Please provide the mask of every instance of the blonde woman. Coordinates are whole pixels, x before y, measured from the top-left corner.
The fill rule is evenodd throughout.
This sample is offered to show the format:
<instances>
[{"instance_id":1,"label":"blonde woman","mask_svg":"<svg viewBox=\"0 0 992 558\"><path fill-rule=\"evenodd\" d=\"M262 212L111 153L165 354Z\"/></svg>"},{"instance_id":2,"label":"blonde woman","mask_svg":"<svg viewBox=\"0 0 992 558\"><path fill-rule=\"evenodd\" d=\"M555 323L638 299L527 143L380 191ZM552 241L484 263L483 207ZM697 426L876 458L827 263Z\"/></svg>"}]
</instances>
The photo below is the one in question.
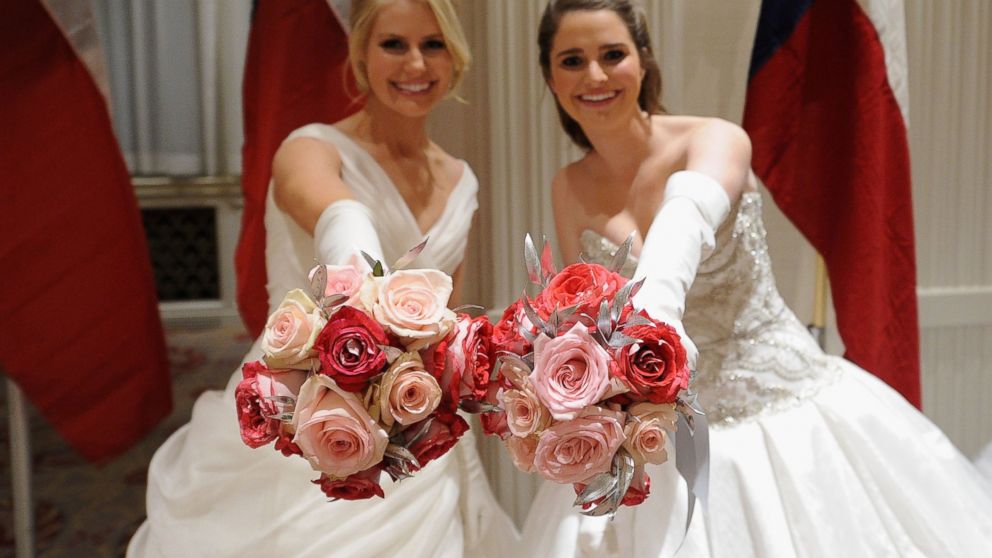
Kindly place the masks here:
<instances>
[{"instance_id":1,"label":"blonde woman","mask_svg":"<svg viewBox=\"0 0 992 558\"><path fill-rule=\"evenodd\" d=\"M327 263L341 263L358 248L391 263L427 234L431 239L415 265L440 269L454 275L457 290L466 241L476 206L477 180L468 165L443 151L427 137L426 123L431 110L454 90L471 58L451 0L369 0L352 2L350 46L351 66L366 97L365 109L336 124L311 124L293 132L277 152L266 210L268 287L270 311L288 290L304 285L314 258ZM394 484L383 478L385 499L330 502L309 480L316 476L304 459L285 457L270 448L251 450L240 441L233 394L241 372L235 372L225 392L206 393L197 401L191 422L179 430L157 451L149 470L147 505L148 518L132 539L127 555L136 557L243 556L301 557L347 556L503 556L515 552L516 530L494 500L482 472L471 433L466 434L452 450L403 482ZM258 342L244 360L259 359Z\"/></svg>"}]
</instances>

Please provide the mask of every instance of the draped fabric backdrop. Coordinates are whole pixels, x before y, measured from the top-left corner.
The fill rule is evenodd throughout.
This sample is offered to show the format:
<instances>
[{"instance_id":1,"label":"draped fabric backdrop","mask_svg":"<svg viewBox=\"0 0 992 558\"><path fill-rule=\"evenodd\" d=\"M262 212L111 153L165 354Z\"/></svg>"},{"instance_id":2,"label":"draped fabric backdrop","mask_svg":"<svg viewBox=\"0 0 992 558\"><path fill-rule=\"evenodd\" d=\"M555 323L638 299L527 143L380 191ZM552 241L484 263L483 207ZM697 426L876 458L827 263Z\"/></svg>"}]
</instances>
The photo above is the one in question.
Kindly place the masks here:
<instances>
[{"instance_id":1,"label":"draped fabric backdrop","mask_svg":"<svg viewBox=\"0 0 992 558\"><path fill-rule=\"evenodd\" d=\"M108 59L114 127L131 173L139 175L219 175L240 173L242 133L241 86L251 10L251 0L91 0L101 37L101 42Z\"/></svg>"}]
</instances>

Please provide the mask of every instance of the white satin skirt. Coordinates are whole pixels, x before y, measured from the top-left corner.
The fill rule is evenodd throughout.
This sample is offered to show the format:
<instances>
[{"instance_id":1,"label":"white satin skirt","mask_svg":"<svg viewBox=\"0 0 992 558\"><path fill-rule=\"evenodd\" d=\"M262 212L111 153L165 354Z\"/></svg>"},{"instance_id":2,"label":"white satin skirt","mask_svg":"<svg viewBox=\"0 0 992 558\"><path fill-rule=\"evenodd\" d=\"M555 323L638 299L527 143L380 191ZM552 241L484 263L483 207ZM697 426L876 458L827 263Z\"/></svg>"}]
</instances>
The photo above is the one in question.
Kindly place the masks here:
<instances>
[{"instance_id":1,"label":"white satin skirt","mask_svg":"<svg viewBox=\"0 0 992 558\"><path fill-rule=\"evenodd\" d=\"M523 543L532 557L664 557L676 555L680 558L705 557L735 558L758 557L992 557L992 487L967 458L960 453L936 426L881 381L847 362L841 377L795 408L712 429L709 502L704 512L697 504L688 535L684 537L687 491L672 462L650 468L651 494L641 506L620 509L614 520L584 517L574 512L570 505L575 496L570 485L543 484L524 527Z\"/></svg>"},{"instance_id":2,"label":"white satin skirt","mask_svg":"<svg viewBox=\"0 0 992 558\"><path fill-rule=\"evenodd\" d=\"M173 434L156 452L148 469L147 518L129 543L127 557L227 557L266 556L287 558L408 556L413 557L498 557L518 555L519 534L506 514L500 509L488 487L470 430L447 455L435 460L411 478L395 484L383 476L384 499L329 502L317 486L308 482L318 476L304 459L284 456L270 447L251 449L241 443L233 393L241 377L240 368L231 378L225 392L213 391L203 394L195 403L191 421ZM245 360L256 360L262 355L256 343Z\"/></svg>"}]
</instances>

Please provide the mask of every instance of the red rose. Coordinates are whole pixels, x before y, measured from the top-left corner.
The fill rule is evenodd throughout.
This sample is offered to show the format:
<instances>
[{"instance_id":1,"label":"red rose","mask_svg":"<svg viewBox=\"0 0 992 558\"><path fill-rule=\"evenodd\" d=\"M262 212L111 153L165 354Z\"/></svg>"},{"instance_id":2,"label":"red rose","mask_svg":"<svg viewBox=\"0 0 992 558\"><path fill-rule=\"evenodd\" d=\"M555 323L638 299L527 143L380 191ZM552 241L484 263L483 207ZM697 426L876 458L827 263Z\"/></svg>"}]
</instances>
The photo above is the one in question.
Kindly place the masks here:
<instances>
[{"instance_id":1,"label":"red rose","mask_svg":"<svg viewBox=\"0 0 992 558\"><path fill-rule=\"evenodd\" d=\"M275 421L264 416L269 413L262 407L262 402L258 396L254 378L244 378L235 389L236 406L242 442L252 448L258 448L270 442L277 437Z\"/></svg>"},{"instance_id":2,"label":"red rose","mask_svg":"<svg viewBox=\"0 0 992 558\"><path fill-rule=\"evenodd\" d=\"M501 410L500 411L481 413L479 416L483 430L486 435L497 436L503 440L510 434L505 411ZM498 400L497 396L500 388L499 384L494 382L489 385L488 389L483 401L494 405L498 405Z\"/></svg>"},{"instance_id":3,"label":"red rose","mask_svg":"<svg viewBox=\"0 0 992 558\"><path fill-rule=\"evenodd\" d=\"M460 375L456 375L449 356L449 343L453 338L450 334L447 339L443 340L432 346L420 350L419 352L425 370L435 378L442 391L441 407L453 413L458 407L458 392L460 380Z\"/></svg>"},{"instance_id":4,"label":"red rose","mask_svg":"<svg viewBox=\"0 0 992 558\"><path fill-rule=\"evenodd\" d=\"M577 314L585 314L595 319L598 315L600 304L604 299L611 301L618 291L628 282L626 278L598 264L577 263L568 266L553 277L548 285L535 300L536 309L541 317L546 319L556 308L563 309L578 304Z\"/></svg>"},{"instance_id":5,"label":"red rose","mask_svg":"<svg viewBox=\"0 0 992 558\"><path fill-rule=\"evenodd\" d=\"M422 468L431 461L445 454L469 428L465 420L456 413L452 412L439 410L434 417L426 433L415 443L409 449L414 455ZM415 428L409 428L407 432L415 431Z\"/></svg>"},{"instance_id":6,"label":"red rose","mask_svg":"<svg viewBox=\"0 0 992 558\"><path fill-rule=\"evenodd\" d=\"M526 317L521 300L518 299L504 310L503 315L494 327L491 336L491 342L494 352L506 351L521 355L526 354L532 350L532 345L520 332L521 327L525 327L536 333L536 329Z\"/></svg>"},{"instance_id":7,"label":"red rose","mask_svg":"<svg viewBox=\"0 0 992 558\"><path fill-rule=\"evenodd\" d=\"M630 506L635 506L644 502L650 493L650 479L648 474L640 467L635 469L631 484L620 503L621 505ZM576 495L580 495L587 485L580 483L576 483L572 485ZM590 503L583 504L582 509L589 509L592 505L602 503L602 498Z\"/></svg>"},{"instance_id":8,"label":"red rose","mask_svg":"<svg viewBox=\"0 0 992 558\"><path fill-rule=\"evenodd\" d=\"M493 329L486 316L480 316L473 319L463 313L459 318L456 326L452 349L452 364L460 378L459 395L461 399L481 400L487 392L491 370L491 340Z\"/></svg>"},{"instance_id":9,"label":"red rose","mask_svg":"<svg viewBox=\"0 0 992 558\"><path fill-rule=\"evenodd\" d=\"M297 444L292 441L294 436L283 431L277 438L275 442L274 449L281 452L284 456L303 455L302 451Z\"/></svg>"},{"instance_id":10,"label":"red rose","mask_svg":"<svg viewBox=\"0 0 992 558\"><path fill-rule=\"evenodd\" d=\"M353 474L343 479L334 480L324 475L312 482L319 485L321 489L331 499L355 500L367 499L376 496L383 498L385 493L379 483L379 478L382 470L380 466L375 466L358 473Z\"/></svg>"},{"instance_id":11,"label":"red rose","mask_svg":"<svg viewBox=\"0 0 992 558\"><path fill-rule=\"evenodd\" d=\"M315 346L322 366L320 372L334 379L341 388L350 392L359 392L367 387L371 378L381 372L386 363L386 356L379 346L388 344L388 339L382 327L365 313L348 306L343 306L332 315L316 339Z\"/></svg>"},{"instance_id":12,"label":"red rose","mask_svg":"<svg viewBox=\"0 0 992 558\"><path fill-rule=\"evenodd\" d=\"M655 325L641 325L622 330L626 335L642 341L637 344L624 347L616 351L620 372L631 389L630 396L635 399L640 398L655 403L673 403L680 392L688 387L690 373L687 363L686 352L675 329L667 324L655 321Z\"/></svg>"},{"instance_id":13,"label":"red rose","mask_svg":"<svg viewBox=\"0 0 992 558\"><path fill-rule=\"evenodd\" d=\"M283 407L267 397L274 396L286 396L295 397L305 377L305 373L301 371L279 370L270 370L260 361L245 363L242 368L243 379L235 389L236 407L242 441L251 448L258 448L272 441L280 434L281 422L277 419L267 417L284 412Z\"/></svg>"},{"instance_id":14,"label":"red rose","mask_svg":"<svg viewBox=\"0 0 992 558\"><path fill-rule=\"evenodd\" d=\"M641 504L648 496L650 492L650 478L646 471L641 468L636 468L633 479L631 484L624 496L621 502L622 505L631 506L635 506Z\"/></svg>"}]
</instances>

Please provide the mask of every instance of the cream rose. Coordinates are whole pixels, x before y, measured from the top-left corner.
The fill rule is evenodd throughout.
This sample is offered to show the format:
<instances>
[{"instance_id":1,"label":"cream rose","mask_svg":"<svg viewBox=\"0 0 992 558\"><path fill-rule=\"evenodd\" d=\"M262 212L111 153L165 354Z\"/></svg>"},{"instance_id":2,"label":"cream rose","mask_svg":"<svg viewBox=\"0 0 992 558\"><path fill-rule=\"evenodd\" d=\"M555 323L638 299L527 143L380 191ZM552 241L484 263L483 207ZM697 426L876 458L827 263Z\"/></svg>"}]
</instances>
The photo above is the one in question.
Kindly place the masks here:
<instances>
[{"instance_id":1,"label":"cream rose","mask_svg":"<svg viewBox=\"0 0 992 558\"><path fill-rule=\"evenodd\" d=\"M506 414L507 424L510 431L514 436L523 437L540 432L550 423L551 419L550 413L540 402L532 391L511 389L501 392L500 397Z\"/></svg>"},{"instance_id":2,"label":"cream rose","mask_svg":"<svg viewBox=\"0 0 992 558\"><path fill-rule=\"evenodd\" d=\"M396 271L382 278L376 278L376 288L362 291L363 302L374 297L373 315L377 321L401 339L409 351L418 350L445 337L455 324L456 315L446 307L452 291L452 281L450 276L438 270L423 269Z\"/></svg>"},{"instance_id":3,"label":"cream rose","mask_svg":"<svg viewBox=\"0 0 992 558\"><path fill-rule=\"evenodd\" d=\"M296 433L293 441L297 444L314 469L337 478L343 478L373 466L381 461L389 441L387 433L372 419L359 399L354 394L344 391L330 378L321 374L316 374L307 379L301 388L293 418L293 426Z\"/></svg>"},{"instance_id":4,"label":"cream rose","mask_svg":"<svg viewBox=\"0 0 992 558\"><path fill-rule=\"evenodd\" d=\"M634 459L636 465L641 465L645 463L661 464L668 460L666 448L667 432L675 430L676 413L674 404L637 403L631 406L628 412L631 417L624 429L626 438L624 446Z\"/></svg>"},{"instance_id":5,"label":"cream rose","mask_svg":"<svg viewBox=\"0 0 992 558\"><path fill-rule=\"evenodd\" d=\"M538 444L538 440L537 436L530 436L524 437L510 436L504 442L514 464L520 470L530 473L535 472L534 462L536 449Z\"/></svg>"},{"instance_id":6,"label":"cream rose","mask_svg":"<svg viewBox=\"0 0 992 558\"><path fill-rule=\"evenodd\" d=\"M425 370L420 356L416 353L404 353L394 361L381 380L380 395L381 419L385 425L390 426L395 422L405 425L413 424L429 416L438 406L441 400L441 389L435 378Z\"/></svg>"},{"instance_id":7,"label":"cream rose","mask_svg":"<svg viewBox=\"0 0 992 558\"><path fill-rule=\"evenodd\" d=\"M305 292L299 289L294 289L288 293L278 307L269 317L263 333L261 347L265 355L265 362L270 368L279 369L292 368L308 370L315 355L313 349L314 342L326 322L320 310Z\"/></svg>"}]
</instances>

